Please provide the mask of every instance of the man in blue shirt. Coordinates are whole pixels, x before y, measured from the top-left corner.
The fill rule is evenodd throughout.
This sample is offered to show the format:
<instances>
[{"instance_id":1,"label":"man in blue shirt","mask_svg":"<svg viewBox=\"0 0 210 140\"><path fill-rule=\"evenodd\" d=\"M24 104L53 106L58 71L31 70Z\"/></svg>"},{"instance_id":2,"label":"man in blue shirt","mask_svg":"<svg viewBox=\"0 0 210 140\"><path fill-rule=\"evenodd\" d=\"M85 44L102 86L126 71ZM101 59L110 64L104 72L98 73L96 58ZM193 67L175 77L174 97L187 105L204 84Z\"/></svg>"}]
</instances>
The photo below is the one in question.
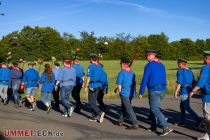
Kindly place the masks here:
<instances>
[{"instance_id":1,"label":"man in blue shirt","mask_svg":"<svg viewBox=\"0 0 210 140\"><path fill-rule=\"evenodd\" d=\"M0 96L3 101L4 105L8 104L7 103L8 98L7 94L9 82L10 76L10 69L8 68L6 63L4 62L1 63L0 74Z\"/></svg>"},{"instance_id":2,"label":"man in blue shirt","mask_svg":"<svg viewBox=\"0 0 210 140\"><path fill-rule=\"evenodd\" d=\"M203 111L204 117L206 120L206 134L205 132L204 136L198 138L198 140L209 140L210 126L210 51L204 51L204 64L205 64L202 68L200 72L200 77L196 85L190 93L189 97L190 96L191 97L201 88L204 95L203 99Z\"/></svg>"},{"instance_id":3,"label":"man in blue shirt","mask_svg":"<svg viewBox=\"0 0 210 140\"><path fill-rule=\"evenodd\" d=\"M190 114L196 122L196 127L199 127L201 125L202 121L192 108L190 106L189 94L192 90L192 85L194 82L194 76L192 71L187 67L186 68L187 60L183 58L179 58L178 60L178 64L179 70L177 72L177 82L176 80L177 85L176 90L174 94L175 99L179 95L181 99L180 105L181 115L181 121L176 125L183 126L185 125L185 113L186 111L190 113Z\"/></svg>"},{"instance_id":4,"label":"man in blue shirt","mask_svg":"<svg viewBox=\"0 0 210 140\"><path fill-rule=\"evenodd\" d=\"M76 108L74 108L78 111L80 111L81 107L80 94L81 88L83 87L84 79L84 75L85 75L83 67L79 62L79 56L75 56L74 59L72 67L76 70L76 84L73 89L72 94L73 99L76 101Z\"/></svg>"},{"instance_id":5,"label":"man in blue shirt","mask_svg":"<svg viewBox=\"0 0 210 140\"><path fill-rule=\"evenodd\" d=\"M40 78L39 75L38 71L34 69L34 63L30 61L28 63L28 68L25 72L24 76L23 76L21 88L23 89L24 88L24 84L26 84L26 98L31 105L29 108L29 110L34 111L36 106L36 102L34 98L34 96L38 87Z\"/></svg>"},{"instance_id":6,"label":"man in blue shirt","mask_svg":"<svg viewBox=\"0 0 210 140\"><path fill-rule=\"evenodd\" d=\"M22 68L21 70L18 66L18 62L14 61L13 64L13 68L11 70L10 78L10 82L13 92L14 100L15 98L15 103L16 107L20 107L21 106L20 97L19 92L18 94L19 87L20 87L23 76L23 73Z\"/></svg>"},{"instance_id":7,"label":"man in blue shirt","mask_svg":"<svg viewBox=\"0 0 210 140\"><path fill-rule=\"evenodd\" d=\"M75 69L71 66L71 59L67 58L63 60L63 67L58 75L57 80L55 87L56 92L58 89L59 83L60 85L61 100L64 106L64 113L61 115L64 117L71 117L73 113L74 109L73 105L71 103L69 98L71 93L72 93L73 88L76 84L76 73Z\"/></svg>"},{"instance_id":8,"label":"man in blue shirt","mask_svg":"<svg viewBox=\"0 0 210 140\"><path fill-rule=\"evenodd\" d=\"M88 102L90 106L91 110L92 116L89 120L89 121L93 121L95 122L97 121L96 117L99 116L100 116L99 121L101 123L103 122L105 114L97 105L96 103L99 90L102 88L102 74L103 70L102 66L98 63L98 56L95 54L91 54L90 57L90 63L91 63L88 67L87 78L87 82L85 88L85 90L86 92L88 88Z\"/></svg>"},{"instance_id":9,"label":"man in blue shirt","mask_svg":"<svg viewBox=\"0 0 210 140\"><path fill-rule=\"evenodd\" d=\"M104 104L103 100L104 96L104 94L107 94L108 92L108 81L107 74L103 68L102 77L102 87L99 91L97 98L97 100L99 104L100 109L104 111L106 113L108 110L108 106ZM100 63L100 64L104 69L104 65Z\"/></svg>"},{"instance_id":10,"label":"man in blue shirt","mask_svg":"<svg viewBox=\"0 0 210 140\"><path fill-rule=\"evenodd\" d=\"M159 135L162 136L164 136L168 134L174 130L170 128L169 127L164 115L163 114L160 109L160 101L164 98L166 91L166 74L164 65L157 59L155 50L147 50L146 53L146 57L149 62L146 65L144 69L144 73L142 79L140 89L139 91L140 97L141 98L145 91L146 86L148 88L149 96L149 103L152 113L152 124L150 129L147 130L150 131L157 131L156 128L156 117L158 121L159 121L163 128L163 133Z\"/></svg>"},{"instance_id":11,"label":"man in blue shirt","mask_svg":"<svg viewBox=\"0 0 210 140\"><path fill-rule=\"evenodd\" d=\"M134 72L130 69L129 65L130 61L128 57L124 56L121 59L120 66L121 64L121 70L118 74L117 79L116 85L117 83L118 90L120 94L121 102L121 111L119 120L117 123L118 126L123 126L124 118L127 114L127 112L131 120L132 124L133 125L127 128L128 129L138 129L139 127L137 119L133 109L131 103L132 98L135 96L136 92L136 85L135 76Z\"/></svg>"},{"instance_id":12,"label":"man in blue shirt","mask_svg":"<svg viewBox=\"0 0 210 140\"><path fill-rule=\"evenodd\" d=\"M56 109L59 109L59 94L60 88L59 85L56 92L55 89L53 90L52 95L53 93L54 102L54 106L52 106ZM55 63L54 61L54 67L53 72L55 76L55 81L56 79L55 84L57 81L57 79L59 74L61 70L60 65L60 63L56 61Z\"/></svg>"}]
</instances>

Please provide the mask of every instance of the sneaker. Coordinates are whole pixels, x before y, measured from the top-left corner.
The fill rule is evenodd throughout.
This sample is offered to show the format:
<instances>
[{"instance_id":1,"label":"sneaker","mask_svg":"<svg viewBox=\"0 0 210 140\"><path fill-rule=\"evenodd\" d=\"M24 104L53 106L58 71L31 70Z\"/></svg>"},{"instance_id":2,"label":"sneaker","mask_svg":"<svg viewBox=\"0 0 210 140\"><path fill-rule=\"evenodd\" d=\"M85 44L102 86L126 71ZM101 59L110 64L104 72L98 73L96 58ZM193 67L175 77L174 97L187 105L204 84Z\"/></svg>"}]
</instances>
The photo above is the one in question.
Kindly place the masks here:
<instances>
[{"instance_id":1,"label":"sneaker","mask_svg":"<svg viewBox=\"0 0 210 140\"><path fill-rule=\"evenodd\" d=\"M104 119L105 113L103 111L100 116L99 123L102 123Z\"/></svg>"},{"instance_id":2,"label":"sneaker","mask_svg":"<svg viewBox=\"0 0 210 140\"><path fill-rule=\"evenodd\" d=\"M68 117L68 114L62 114L62 117Z\"/></svg>"},{"instance_id":3,"label":"sneaker","mask_svg":"<svg viewBox=\"0 0 210 140\"><path fill-rule=\"evenodd\" d=\"M51 110L51 106L50 106L48 107L47 108L46 114L47 112L47 114L50 113Z\"/></svg>"},{"instance_id":4,"label":"sneaker","mask_svg":"<svg viewBox=\"0 0 210 140\"><path fill-rule=\"evenodd\" d=\"M209 140L209 136L206 132L202 137L198 137L197 140Z\"/></svg>"},{"instance_id":5,"label":"sneaker","mask_svg":"<svg viewBox=\"0 0 210 140\"><path fill-rule=\"evenodd\" d=\"M123 126L123 122L122 122L119 121L115 123L115 125L119 126Z\"/></svg>"},{"instance_id":6,"label":"sneaker","mask_svg":"<svg viewBox=\"0 0 210 140\"><path fill-rule=\"evenodd\" d=\"M141 127L138 125L134 125L129 127L128 127L125 129L131 130L135 130Z\"/></svg>"},{"instance_id":7,"label":"sneaker","mask_svg":"<svg viewBox=\"0 0 210 140\"><path fill-rule=\"evenodd\" d=\"M29 107L28 110L33 111L33 108L31 107Z\"/></svg>"},{"instance_id":8,"label":"sneaker","mask_svg":"<svg viewBox=\"0 0 210 140\"><path fill-rule=\"evenodd\" d=\"M97 122L97 119L95 118L89 118L88 120L92 122Z\"/></svg>"},{"instance_id":9,"label":"sneaker","mask_svg":"<svg viewBox=\"0 0 210 140\"><path fill-rule=\"evenodd\" d=\"M7 103L7 99L4 99L3 102L4 105L8 104Z\"/></svg>"},{"instance_id":10,"label":"sneaker","mask_svg":"<svg viewBox=\"0 0 210 140\"><path fill-rule=\"evenodd\" d=\"M169 133L173 131L173 129L169 128L165 128L167 129L164 129L162 134L159 135L161 136L165 136L169 134Z\"/></svg>"},{"instance_id":11,"label":"sneaker","mask_svg":"<svg viewBox=\"0 0 210 140\"><path fill-rule=\"evenodd\" d=\"M74 109L74 107L70 107L69 111L68 112L69 117L71 117L73 113Z\"/></svg>"},{"instance_id":12,"label":"sneaker","mask_svg":"<svg viewBox=\"0 0 210 140\"><path fill-rule=\"evenodd\" d=\"M32 108L33 110L31 111L35 111L36 106L36 102L33 102L32 104Z\"/></svg>"}]
</instances>

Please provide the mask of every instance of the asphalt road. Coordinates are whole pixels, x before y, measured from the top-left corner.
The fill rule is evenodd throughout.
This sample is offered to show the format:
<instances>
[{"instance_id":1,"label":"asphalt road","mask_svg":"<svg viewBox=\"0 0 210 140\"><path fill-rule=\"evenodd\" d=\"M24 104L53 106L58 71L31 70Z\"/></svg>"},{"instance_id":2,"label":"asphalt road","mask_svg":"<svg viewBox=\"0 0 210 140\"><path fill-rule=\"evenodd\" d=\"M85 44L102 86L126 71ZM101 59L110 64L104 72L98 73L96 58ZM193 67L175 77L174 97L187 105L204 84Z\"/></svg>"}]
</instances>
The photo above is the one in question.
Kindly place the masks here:
<instances>
[{"instance_id":1,"label":"asphalt road","mask_svg":"<svg viewBox=\"0 0 210 140\"><path fill-rule=\"evenodd\" d=\"M84 100L84 109L79 113L75 112L71 118L63 118L60 113L60 112L53 110L47 115L42 109L37 109L34 111L29 111L25 106L20 108L15 108L12 102L5 106L0 102L0 130L2 133L0 137L0 140L7 139L11 140L16 139L26 140L40 139L44 139L79 140L95 140L99 139L104 140L123 140L136 139L140 140L155 139L163 139L168 140L177 139L181 140L194 139L203 133L195 129L195 123L189 115L187 115L186 123L186 127L181 127L173 125L173 123L178 121L180 113L179 108L179 99L175 99L171 97L166 97L163 101L161 107L164 111L164 114L169 118L169 124L175 131L164 137L159 137L157 133L149 132L145 129L150 127L150 122L146 120L149 112L148 105L148 99L134 99L133 102L134 109L138 119L141 128L137 130L127 130L126 126L120 127L116 126L113 124L118 118L118 112L120 108L120 99L109 100L105 100L106 104L110 105L110 109L106 116L105 120L102 124L95 122L89 122L88 118L90 115L88 107ZM4 137L9 130L29 130L33 132L33 136L27 137ZM197 99L193 98L191 102L191 105L202 118L202 104L201 99ZM44 136L47 132L54 132L53 134L57 135L56 137L52 137L52 135ZM162 128L157 131L161 132ZM62 105L60 108L63 109Z\"/></svg>"}]
</instances>

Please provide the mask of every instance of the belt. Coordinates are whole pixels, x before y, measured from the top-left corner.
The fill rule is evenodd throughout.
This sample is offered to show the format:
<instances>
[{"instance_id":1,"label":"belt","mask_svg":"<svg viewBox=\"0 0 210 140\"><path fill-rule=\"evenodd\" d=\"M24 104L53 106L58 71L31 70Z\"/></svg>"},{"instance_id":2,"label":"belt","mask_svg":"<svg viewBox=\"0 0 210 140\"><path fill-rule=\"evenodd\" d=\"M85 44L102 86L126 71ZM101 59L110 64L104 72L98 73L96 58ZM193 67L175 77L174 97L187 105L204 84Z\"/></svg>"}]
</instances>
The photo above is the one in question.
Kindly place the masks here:
<instances>
[{"instance_id":1,"label":"belt","mask_svg":"<svg viewBox=\"0 0 210 140\"><path fill-rule=\"evenodd\" d=\"M30 80L32 81L27 81L27 83L34 82L38 82L38 80Z\"/></svg>"},{"instance_id":2,"label":"belt","mask_svg":"<svg viewBox=\"0 0 210 140\"><path fill-rule=\"evenodd\" d=\"M210 92L205 92L205 95L210 95Z\"/></svg>"},{"instance_id":3,"label":"belt","mask_svg":"<svg viewBox=\"0 0 210 140\"><path fill-rule=\"evenodd\" d=\"M192 84L184 84L186 85L181 85L181 87L192 87Z\"/></svg>"},{"instance_id":4,"label":"belt","mask_svg":"<svg viewBox=\"0 0 210 140\"><path fill-rule=\"evenodd\" d=\"M8 82L10 80L0 80L0 82Z\"/></svg>"},{"instance_id":5,"label":"belt","mask_svg":"<svg viewBox=\"0 0 210 140\"><path fill-rule=\"evenodd\" d=\"M54 81L43 81L45 82L41 82L44 83L49 83Z\"/></svg>"},{"instance_id":6,"label":"belt","mask_svg":"<svg viewBox=\"0 0 210 140\"><path fill-rule=\"evenodd\" d=\"M90 81L90 83L95 83L99 82L102 83L102 81Z\"/></svg>"},{"instance_id":7,"label":"belt","mask_svg":"<svg viewBox=\"0 0 210 140\"><path fill-rule=\"evenodd\" d=\"M161 85L157 85L149 87L151 89L152 88L156 88L165 87L167 85L165 84L159 84Z\"/></svg>"},{"instance_id":8,"label":"belt","mask_svg":"<svg viewBox=\"0 0 210 140\"><path fill-rule=\"evenodd\" d=\"M69 82L69 81L73 81L73 79L68 79L70 80L62 80L62 83Z\"/></svg>"}]
</instances>

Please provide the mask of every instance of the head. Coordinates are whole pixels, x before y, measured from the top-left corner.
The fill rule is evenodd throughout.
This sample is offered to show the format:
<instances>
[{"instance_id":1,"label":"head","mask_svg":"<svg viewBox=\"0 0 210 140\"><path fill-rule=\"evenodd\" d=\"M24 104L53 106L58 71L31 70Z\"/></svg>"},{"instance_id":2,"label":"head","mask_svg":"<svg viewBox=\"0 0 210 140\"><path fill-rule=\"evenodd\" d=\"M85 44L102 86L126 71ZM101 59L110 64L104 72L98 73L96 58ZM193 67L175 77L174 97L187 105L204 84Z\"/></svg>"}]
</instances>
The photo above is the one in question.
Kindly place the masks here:
<instances>
[{"instance_id":1,"label":"head","mask_svg":"<svg viewBox=\"0 0 210 140\"><path fill-rule=\"evenodd\" d=\"M209 64L210 62L210 51L205 51L203 52L204 54L204 60L203 58L204 64Z\"/></svg>"},{"instance_id":2,"label":"head","mask_svg":"<svg viewBox=\"0 0 210 140\"><path fill-rule=\"evenodd\" d=\"M18 67L18 63L19 62L15 61L13 63L12 61L13 67Z\"/></svg>"},{"instance_id":3,"label":"head","mask_svg":"<svg viewBox=\"0 0 210 140\"><path fill-rule=\"evenodd\" d=\"M69 59L64 59L63 61L63 65L66 67L70 67L71 65L71 60Z\"/></svg>"},{"instance_id":4,"label":"head","mask_svg":"<svg viewBox=\"0 0 210 140\"><path fill-rule=\"evenodd\" d=\"M99 61L98 56L95 54L90 54L90 63L94 63L92 62L98 63Z\"/></svg>"},{"instance_id":5,"label":"head","mask_svg":"<svg viewBox=\"0 0 210 140\"><path fill-rule=\"evenodd\" d=\"M55 63L54 61L54 66L55 68L59 68L60 67L60 63L56 61Z\"/></svg>"},{"instance_id":6,"label":"head","mask_svg":"<svg viewBox=\"0 0 210 140\"><path fill-rule=\"evenodd\" d=\"M179 58L177 63L179 68L186 66L187 62L187 60L183 58Z\"/></svg>"},{"instance_id":7,"label":"head","mask_svg":"<svg viewBox=\"0 0 210 140\"><path fill-rule=\"evenodd\" d=\"M48 79L51 79L52 77L52 70L50 64L48 64L48 63L44 65L45 69L45 71L47 74Z\"/></svg>"},{"instance_id":8,"label":"head","mask_svg":"<svg viewBox=\"0 0 210 140\"><path fill-rule=\"evenodd\" d=\"M130 60L127 56L122 56L121 59L120 63L122 69L123 66L124 67L129 67Z\"/></svg>"},{"instance_id":9,"label":"head","mask_svg":"<svg viewBox=\"0 0 210 140\"><path fill-rule=\"evenodd\" d=\"M28 67L31 68L35 67L34 66L34 62L29 61L28 63Z\"/></svg>"},{"instance_id":10,"label":"head","mask_svg":"<svg viewBox=\"0 0 210 140\"><path fill-rule=\"evenodd\" d=\"M155 50L149 49L146 51L146 58L149 62L150 61L156 58L157 56L157 54Z\"/></svg>"},{"instance_id":11,"label":"head","mask_svg":"<svg viewBox=\"0 0 210 140\"><path fill-rule=\"evenodd\" d=\"M75 64L79 64L79 57L77 56L75 56L73 62Z\"/></svg>"},{"instance_id":12,"label":"head","mask_svg":"<svg viewBox=\"0 0 210 140\"><path fill-rule=\"evenodd\" d=\"M4 62L2 62L1 65L2 68L6 68L7 66L8 65Z\"/></svg>"}]
</instances>

